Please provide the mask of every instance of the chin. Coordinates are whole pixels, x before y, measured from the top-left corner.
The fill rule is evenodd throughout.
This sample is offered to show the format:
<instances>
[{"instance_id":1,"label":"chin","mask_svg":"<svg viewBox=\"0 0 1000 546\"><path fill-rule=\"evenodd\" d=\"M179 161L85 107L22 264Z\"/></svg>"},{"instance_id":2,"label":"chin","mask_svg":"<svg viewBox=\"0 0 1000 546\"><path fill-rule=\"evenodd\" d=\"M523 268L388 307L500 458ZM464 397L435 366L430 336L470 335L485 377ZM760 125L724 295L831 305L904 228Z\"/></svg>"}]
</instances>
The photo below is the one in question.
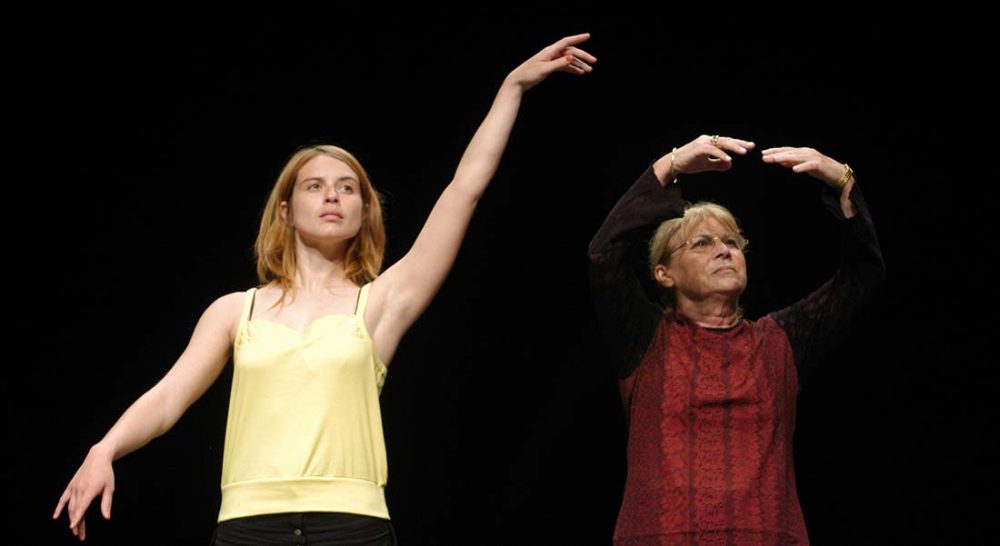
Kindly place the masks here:
<instances>
[{"instance_id":1,"label":"chin","mask_svg":"<svg viewBox=\"0 0 1000 546\"><path fill-rule=\"evenodd\" d=\"M741 296L744 291L746 287L745 283L737 283L725 283L719 287L719 291L724 293L731 294L737 297Z\"/></svg>"}]
</instances>

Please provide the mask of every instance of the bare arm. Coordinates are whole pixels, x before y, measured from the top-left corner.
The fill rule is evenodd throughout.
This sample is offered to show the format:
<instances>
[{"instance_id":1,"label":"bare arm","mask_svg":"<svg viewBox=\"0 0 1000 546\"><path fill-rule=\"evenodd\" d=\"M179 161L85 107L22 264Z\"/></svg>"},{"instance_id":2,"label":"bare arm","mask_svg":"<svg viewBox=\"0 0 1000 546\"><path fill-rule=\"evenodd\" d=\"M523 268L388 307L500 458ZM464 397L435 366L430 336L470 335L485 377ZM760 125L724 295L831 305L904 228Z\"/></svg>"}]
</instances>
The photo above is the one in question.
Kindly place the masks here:
<instances>
[{"instance_id":1,"label":"bare arm","mask_svg":"<svg viewBox=\"0 0 1000 546\"><path fill-rule=\"evenodd\" d=\"M161 380L128 408L102 440L93 446L61 497L53 514L53 520L58 518L65 505L71 530L82 541L86 537L84 515L91 502L99 493L102 497L101 507L104 518L109 519L114 485L112 462L141 447L170 429L193 402L199 398L218 377L230 356L232 348L232 327L239 314L243 293L233 293L218 299L207 308L197 324L187 347L175 364Z\"/></svg>"},{"instance_id":2,"label":"bare arm","mask_svg":"<svg viewBox=\"0 0 1000 546\"><path fill-rule=\"evenodd\" d=\"M552 72L563 71L581 75L591 71L590 63L596 62L596 58L574 46L590 38L588 33L564 38L542 50L512 71L503 82L488 113L463 154L452 181L443 192L410 251L373 283L373 291L384 292L382 318L376 326L377 336L389 340L388 345L394 346L406 331L428 306L452 267L476 206L496 171L515 121L524 92L541 82Z\"/></svg>"}]
</instances>

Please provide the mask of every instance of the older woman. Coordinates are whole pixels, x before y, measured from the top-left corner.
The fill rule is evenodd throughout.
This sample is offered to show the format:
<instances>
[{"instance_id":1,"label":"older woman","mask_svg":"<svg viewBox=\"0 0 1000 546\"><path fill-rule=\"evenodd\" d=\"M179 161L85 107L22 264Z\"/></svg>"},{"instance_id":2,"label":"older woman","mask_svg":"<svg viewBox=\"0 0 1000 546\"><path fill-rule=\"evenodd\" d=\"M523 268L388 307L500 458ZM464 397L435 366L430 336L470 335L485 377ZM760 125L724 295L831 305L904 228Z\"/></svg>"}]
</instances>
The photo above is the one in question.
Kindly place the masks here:
<instances>
[{"instance_id":1,"label":"older woman","mask_svg":"<svg viewBox=\"0 0 1000 546\"><path fill-rule=\"evenodd\" d=\"M745 155L756 146L751 142L729 137L702 136L655 161L618 202L590 244L591 283L600 323L618 368L619 383L629 425L627 480L615 532L616 544L806 544L808 539L796 491L792 453L796 402L801 376L854 314L884 276L884 265L871 219L850 167L809 148L782 147L763 150L763 161L811 175L827 185L822 198L841 226L841 263L834 277L804 299L755 321L744 319L738 301L746 286L745 240L732 213L713 203L684 204L679 176L689 184L699 172L729 170L733 154ZM642 242L655 227L649 246L650 272L663 294L659 302L648 299L627 259L633 246Z\"/></svg>"}]
</instances>

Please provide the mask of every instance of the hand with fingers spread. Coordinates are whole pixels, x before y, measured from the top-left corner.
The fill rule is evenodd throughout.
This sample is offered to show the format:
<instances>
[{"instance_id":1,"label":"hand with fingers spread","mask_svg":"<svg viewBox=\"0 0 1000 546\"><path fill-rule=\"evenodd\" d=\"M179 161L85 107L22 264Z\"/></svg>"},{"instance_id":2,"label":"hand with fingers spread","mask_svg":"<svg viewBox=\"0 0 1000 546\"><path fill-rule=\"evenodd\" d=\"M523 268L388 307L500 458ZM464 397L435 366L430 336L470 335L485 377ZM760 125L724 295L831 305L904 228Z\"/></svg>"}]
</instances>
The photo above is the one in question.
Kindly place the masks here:
<instances>
[{"instance_id":1,"label":"hand with fingers spread","mask_svg":"<svg viewBox=\"0 0 1000 546\"><path fill-rule=\"evenodd\" d=\"M657 176L664 184L674 179L681 174L692 174L708 171L726 171L732 167L732 158L729 153L744 155L755 146L754 142L730 137L701 135L694 140L664 155L653 165Z\"/></svg>"},{"instance_id":2,"label":"hand with fingers spread","mask_svg":"<svg viewBox=\"0 0 1000 546\"><path fill-rule=\"evenodd\" d=\"M57 520L65 506L70 528L72 533L82 541L86 539L86 529L85 514L91 502L96 496L101 495L101 512L105 519L110 519L112 499L114 488L114 478L111 455L98 446L92 448L85 460L72 479L61 497L53 514L52 518Z\"/></svg>"},{"instance_id":3,"label":"hand with fingers spread","mask_svg":"<svg viewBox=\"0 0 1000 546\"><path fill-rule=\"evenodd\" d=\"M508 76L507 80L518 85L523 90L527 90L535 86L555 71L562 71L577 75L589 74L593 69L591 65L597 62L597 57L575 46L591 38L589 32L566 37L546 47L513 70Z\"/></svg>"}]
</instances>

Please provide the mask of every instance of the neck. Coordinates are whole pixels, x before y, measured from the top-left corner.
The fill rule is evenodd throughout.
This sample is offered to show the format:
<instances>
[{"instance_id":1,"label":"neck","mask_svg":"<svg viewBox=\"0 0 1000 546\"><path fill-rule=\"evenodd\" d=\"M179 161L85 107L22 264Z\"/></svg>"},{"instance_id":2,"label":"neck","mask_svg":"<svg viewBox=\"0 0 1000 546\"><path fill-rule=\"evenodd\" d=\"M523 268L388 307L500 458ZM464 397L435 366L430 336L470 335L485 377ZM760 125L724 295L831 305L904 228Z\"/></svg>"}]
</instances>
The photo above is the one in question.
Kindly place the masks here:
<instances>
[{"instance_id":1,"label":"neck","mask_svg":"<svg viewBox=\"0 0 1000 546\"><path fill-rule=\"evenodd\" d=\"M740 317L737 300L714 298L698 301L678 296L677 311L700 326L711 328L728 328L738 324Z\"/></svg>"},{"instance_id":2,"label":"neck","mask_svg":"<svg viewBox=\"0 0 1000 546\"><path fill-rule=\"evenodd\" d=\"M339 242L336 248L321 248L309 246L298 241L296 251L296 269L294 279L294 283L298 290L305 293L312 293L333 290L349 285L354 288L354 284L350 280L345 278L346 266L345 254L346 244Z\"/></svg>"}]
</instances>

